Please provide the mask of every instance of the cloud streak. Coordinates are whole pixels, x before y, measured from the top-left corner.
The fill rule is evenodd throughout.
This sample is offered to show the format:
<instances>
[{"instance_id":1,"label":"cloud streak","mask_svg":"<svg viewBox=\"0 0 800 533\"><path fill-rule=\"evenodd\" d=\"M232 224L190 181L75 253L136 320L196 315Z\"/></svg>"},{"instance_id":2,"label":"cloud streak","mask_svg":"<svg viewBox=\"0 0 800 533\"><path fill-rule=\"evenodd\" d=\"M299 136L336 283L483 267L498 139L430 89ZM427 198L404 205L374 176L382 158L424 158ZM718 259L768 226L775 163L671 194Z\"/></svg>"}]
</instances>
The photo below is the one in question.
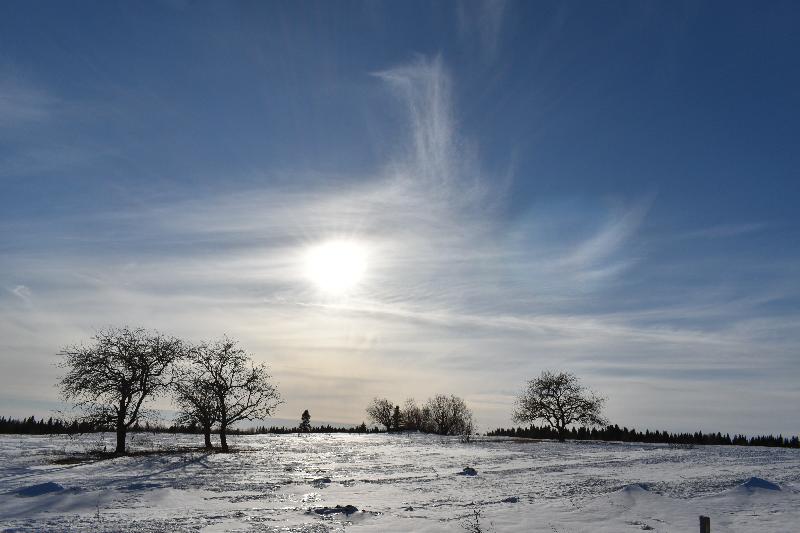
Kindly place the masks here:
<instances>
[{"instance_id":1,"label":"cloud streak","mask_svg":"<svg viewBox=\"0 0 800 533\"><path fill-rule=\"evenodd\" d=\"M478 0L469 2L460 0L457 4L457 16L459 32L463 38L469 38L475 35L480 45L481 55L486 61L494 58L499 48L501 32L509 6L507 0Z\"/></svg>"},{"instance_id":2,"label":"cloud streak","mask_svg":"<svg viewBox=\"0 0 800 533\"><path fill-rule=\"evenodd\" d=\"M15 128L27 123L32 123L45 121L51 116L57 100L46 91L29 83L14 75L7 73L0 76L0 128L5 129Z\"/></svg>"}]
</instances>

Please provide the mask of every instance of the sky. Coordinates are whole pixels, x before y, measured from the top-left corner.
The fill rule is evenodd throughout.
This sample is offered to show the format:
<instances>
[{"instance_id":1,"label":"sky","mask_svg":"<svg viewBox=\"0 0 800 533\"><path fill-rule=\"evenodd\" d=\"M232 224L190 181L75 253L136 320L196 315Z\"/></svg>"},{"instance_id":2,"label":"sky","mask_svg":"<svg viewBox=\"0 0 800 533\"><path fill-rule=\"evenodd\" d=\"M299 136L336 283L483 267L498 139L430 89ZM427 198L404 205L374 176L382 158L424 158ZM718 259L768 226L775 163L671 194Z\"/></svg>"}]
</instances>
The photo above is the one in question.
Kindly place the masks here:
<instances>
[{"instance_id":1,"label":"sky","mask_svg":"<svg viewBox=\"0 0 800 533\"><path fill-rule=\"evenodd\" d=\"M795 2L457 2L24 2L0 3L0 403L2 414L47 416L58 409L59 350L109 326L143 326L195 342L230 335L269 369L285 401L274 416L292 421L308 408L314 421L361 423L369 399L383 395L397 403L445 392L466 398L481 430L510 425L513 402L528 381L547 369L572 372L607 399L606 414L612 423L638 428L796 434L800 421L800 200L798 143L800 67L800 6Z\"/></svg>"}]
</instances>

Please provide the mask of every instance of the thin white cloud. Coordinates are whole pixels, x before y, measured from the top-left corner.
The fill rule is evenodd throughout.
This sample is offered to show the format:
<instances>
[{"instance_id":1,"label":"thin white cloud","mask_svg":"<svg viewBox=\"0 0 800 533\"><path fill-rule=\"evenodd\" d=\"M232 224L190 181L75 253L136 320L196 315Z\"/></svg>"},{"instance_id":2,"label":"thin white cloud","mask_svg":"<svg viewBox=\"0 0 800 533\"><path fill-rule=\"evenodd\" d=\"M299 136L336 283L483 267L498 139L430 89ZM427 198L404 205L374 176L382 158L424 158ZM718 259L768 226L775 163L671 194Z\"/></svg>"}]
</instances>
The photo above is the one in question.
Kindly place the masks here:
<instances>
[{"instance_id":1,"label":"thin white cloud","mask_svg":"<svg viewBox=\"0 0 800 533\"><path fill-rule=\"evenodd\" d=\"M5 150L0 159L0 178L39 175L60 175L80 169L103 158L118 155L118 149L110 147L103 140L88 142L80 135L75 135L76 125L95 119L94 115L101 106L84 102L64 100L58 93L36 83L5 65L0 65L0 141L6 142L13 149Z\"/></svg>"},{"instance_id":2,"label":"thin white cloud","mask_svg":"<svg viewBox=\"0 0 800 533\"><path fill-rule=\"evenodd\" d=\"M735 237L760 232L768 227L767 223L759 222L753 223L727 224L717 225L688 232L677 237L680 239L709 239Z\"/></svg>"},{"instance_id":3,"label":"thin white cloud","mask_svg":"<svg viewBox=\"0 0 800 533\"><path fill-rule=\"evenodd\" d=\"M10 288L10 292L18 298L26 302L28 302L31 296L31 291L27 286L23 285L18 285L11 289Z\"/></svg>"},{"instance_id":4,"label":"thin white cloud","mask_svg":"<svg viewBox=\"0 0 800 533\"><path fill-rule=\"evenodd\" d=\"M456 3L456 10L459 33L466 39L476 37L480 45L482 57L488 61L495 57L499 46L500 38L509 5L506 0L478 0L468 1L462 0Z\"/></svg>"},{"instance_id":5,"label":"thin white cloud","mask_svg":"<svg viewBox=\"0 0 800 533\"><path fill-rule=\"evenodd\" d=\"M6 72L0 72L0 129L16 127L28 123L45 121L51 116L58 101L55 97L43 89L6 70Z\"/></svg>"},{"instance_id":6,"label":"thin white cloud","mask_svg":"<svg viewBox=\"0 0 800 533\"><path fill-rule=\"evenodd\" d=\"M581 266L593 265L605 260L619 251L634 234L639 227L649 207L645 202L618 213L615 213L611 219L593 235L577 246L564 260L565 265Z\"/></svg>"}]
</instances>

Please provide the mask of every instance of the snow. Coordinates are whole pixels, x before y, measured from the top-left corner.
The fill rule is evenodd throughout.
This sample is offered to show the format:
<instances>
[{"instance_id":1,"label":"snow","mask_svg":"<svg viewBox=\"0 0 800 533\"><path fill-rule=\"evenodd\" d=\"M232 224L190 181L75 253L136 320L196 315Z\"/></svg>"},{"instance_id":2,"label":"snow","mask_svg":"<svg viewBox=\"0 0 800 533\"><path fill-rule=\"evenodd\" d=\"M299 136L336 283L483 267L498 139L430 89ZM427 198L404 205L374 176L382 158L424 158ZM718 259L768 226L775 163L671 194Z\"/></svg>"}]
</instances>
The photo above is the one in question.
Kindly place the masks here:
<instances>
[{"instance_id":1,"label":"snow","mask_svg":"<svg viewBox=\"0 0 800 533\"><path fill-rule=\"evenodd\" d=\"M463 532L477 517L482 531L585 532L623 532L628 531L699 532L698 515L710 516L713 532L782 532L794 530L800 521L800 450L726 446L673 447L666 445L538 442L490 437L466 444L455 439L420 435L267 435L231 437L236 454L208 454L200 451L168 452L202 444L201 435L134 435L130 450L165 450L163 454L131 456L97 461L54 461L113 444L113 435L88 435L73 439L63 436L0 436L0 530L179 531L440 531ZM462 475L467 468L476 470L477 475Z\"/></svg>"}]
</instances>

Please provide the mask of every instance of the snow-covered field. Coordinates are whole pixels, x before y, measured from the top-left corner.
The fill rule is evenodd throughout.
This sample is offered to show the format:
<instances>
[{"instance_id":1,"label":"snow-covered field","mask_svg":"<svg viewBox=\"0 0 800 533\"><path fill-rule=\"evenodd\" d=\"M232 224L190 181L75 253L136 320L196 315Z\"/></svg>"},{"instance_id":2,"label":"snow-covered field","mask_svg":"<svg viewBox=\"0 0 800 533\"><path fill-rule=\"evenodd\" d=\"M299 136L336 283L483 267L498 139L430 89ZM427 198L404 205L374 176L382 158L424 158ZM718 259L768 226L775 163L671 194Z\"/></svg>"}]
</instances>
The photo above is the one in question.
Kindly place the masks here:
<instances>
[{"instance_id":1,"label":"snow-covered field","mask_svg":"<svg viewBox=\"0 0 800 533\"><path fill-rule=\"evenodd\" d=\"M696 532L700 513L711 517L712 532L800 532L800 450L704 446L692 449L640 444L530 442L487 438L468 444L436 436L384 435L269 435L232 437L237 454L184 453L128 457L75 464L55 464L54 460L73 453L103 447L102 437L0 436L0 529L48 531L328 531L475 531L477 510L480 531L615 532L650 530L662 532ZM202 438L195 435L138 435L132 437L131 450L200 445ZM354 505L358 512L319 514L325 507ZM468 465L478 471L476 476L457 475ZM105 435L105 444L112 448L113 436Z\"/></svg>"}]
</instances>

